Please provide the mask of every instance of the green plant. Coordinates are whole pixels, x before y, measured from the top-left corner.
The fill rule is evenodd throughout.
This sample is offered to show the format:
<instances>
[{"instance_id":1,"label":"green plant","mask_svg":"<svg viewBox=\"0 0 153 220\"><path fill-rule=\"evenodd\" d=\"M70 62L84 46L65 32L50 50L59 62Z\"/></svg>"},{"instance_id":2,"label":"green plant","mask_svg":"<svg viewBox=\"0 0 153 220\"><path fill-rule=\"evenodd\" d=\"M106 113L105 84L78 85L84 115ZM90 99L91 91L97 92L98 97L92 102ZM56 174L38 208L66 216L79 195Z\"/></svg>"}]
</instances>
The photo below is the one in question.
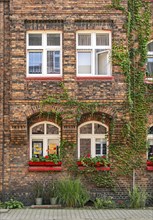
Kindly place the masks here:
<instances>
[{"instance_id":1,"label":"green plant","mask_svg":"<svg viewBox=\"0 0 153 220\"><path fill-rule=\"evenodd\" d=\"M81 161L82 164L86 166L94 166L98 164L104 166L109 166L110 164L109 160L105 157L107 156L97 156L93 158L89 155L88 155L84 157L82 157L78 160Z\"/></svg>"},{"instance_id":2,"label":"green plant","mask_svg":"<svg viewBox=\"0 0 153 220\"><path fill-rule=\"evenodd\" d=\"M0 209L3 208L4 208L4 203L0 201Z\"/></svg>"},{"instance_id":3,"label":"green plant","mask_svg":"<svg viewBox=\"0 0 153 220\"><path fill-rule=\"evenodd\" d=\"M49 198L54 197L58 196L57 195L57 181L53 180L52 181L48 183L47 188L47 193L49 196Z\"/></svg>"},{"instance_id":4,"label":"green plant","mask_svg":"<svg viewBox=\"0 0 153 220\"><path fill-rule=\"evenodd\" d=\"M10 209L14 209L18 208L19 209L24 207L23 203L19 201L13 199L9 199L11 200L5 202L4 204L4 208Z\"/></svg>"},{"instance_id":5,"label":"green plant","mask_svg":"<svg viewBox=\"0 0 153 220\"><path fill-rule=\"evenodd\" d=\"M35 198L42 198L43 196L44 188L42 183L37 181L35 183L34 181L33 189L33 193Z\"/></svg>"},{"instance_id":6,"label":"green plant","mask_svg":"<svg viewBox=\"0 0 153 220\"><path fill-rule=\"evenodd\" d=\"M64 205L64 206L71 207L83 207L85 203L89 200L89 195L87 191L83 185L81 183L79 179L71 180L73 179L66 178L68 179L63 179L58 182L57 187L57 197L60 203Z\"/></svg>"},{"instance_id":7,"label":"green plant","mask_svg":"<svg viewBox=\"0 0 153 220\"><path fill-rule=\"evenodd\" d=\"M130 206L130 208L144 208L146 203L147 197L148 199L148 195L147 193L144 189L140 188L137 186L136 186L131 190L129 190Z\"/></svg>"},{"instance_id":8,"label":"green plant","mask_svg":"<svg viewBox=\"0 0 153 220\"><path fill-rule=\"evenodd\" d=\"M61 161L59 156L56 154L49 154L45 156L39 156L39 158L33 157L32 158L30 161L35 162L52 162L57 163Z\"/></svg>"},{"instance_id":9,"label":"green plant","mask_svg":"<svg viewBox=\"0 0 153 220\"><path fill-rule=\"evenodd\" d=\"M115 202L111 199L113 198L110 197L106 198L96 198L94 202L94 205L96 209L101 209L110 208L114 208L115 206Z\"/></svg>"}]
</instances>

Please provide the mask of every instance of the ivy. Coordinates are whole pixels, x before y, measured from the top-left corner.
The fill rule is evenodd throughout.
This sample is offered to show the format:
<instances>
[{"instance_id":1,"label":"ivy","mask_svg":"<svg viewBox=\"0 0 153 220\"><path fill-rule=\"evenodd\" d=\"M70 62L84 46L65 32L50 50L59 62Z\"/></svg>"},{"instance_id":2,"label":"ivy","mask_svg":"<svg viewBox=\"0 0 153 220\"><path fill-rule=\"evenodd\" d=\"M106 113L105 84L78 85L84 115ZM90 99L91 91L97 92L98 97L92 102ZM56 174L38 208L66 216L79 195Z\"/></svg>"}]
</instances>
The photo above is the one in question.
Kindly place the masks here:
<instances>
[{"instance_id":1,"label":"ivy","mask_svg":"<svg viewBox=\"0 0 153 220\"><path fill-rule=\"evenodd\" d=\"M127 46L123 41L113 47L113 54L114 64L120 66L121 72L125 75L126 79L127 91L127 120L126 116L123 122L124 124L122 131L121 137L123 141L116 144L115 143L110 146L110 150L112 158L115 162L116 166L121 174L125 174L126 175L132 173L133 170L138 168L142 166L143 162L143 156L146 151L146 146L147 116L149 112L150 100L146 99L146 94L147 88L144 82L145 75L145 71L144 67L146 62L147 52L147 44L149 40L150 32L150 14L149 5L145 2L141 0L128 0L127 22L125 26L127 31L128 41Z\"/></svg>"}]
</instances>

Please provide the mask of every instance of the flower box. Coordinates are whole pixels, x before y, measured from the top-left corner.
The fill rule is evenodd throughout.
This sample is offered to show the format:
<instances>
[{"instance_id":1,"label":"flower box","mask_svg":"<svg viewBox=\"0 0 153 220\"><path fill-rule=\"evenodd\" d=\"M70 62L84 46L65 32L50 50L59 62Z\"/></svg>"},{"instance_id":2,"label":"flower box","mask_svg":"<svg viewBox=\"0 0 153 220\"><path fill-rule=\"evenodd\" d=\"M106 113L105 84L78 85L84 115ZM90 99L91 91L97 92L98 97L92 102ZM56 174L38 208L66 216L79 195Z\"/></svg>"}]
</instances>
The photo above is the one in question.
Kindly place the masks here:
<instances>
[{"instance_id":1,"label":"flower box","mask_svg":"<svg viewBox=\"0 0 153 220\"><path fill-rule=\"evenodd\" d=\"M45 162L37 161L29 161L29 166L61 166L62 162L56 162L58 163L43 161Z\"/></svg>"},{"instance_id":2,"label":"flower box","mask_svg":"<svg viewBox=\"0 0 153 220\"><path fill-rule=\"evenodd\" d=\"M39 172L54 171L62 171L62 167L60 166L54 166L56 167L52 166L29 166L28 170L34 172Z\"/></svg>"},{"instance_id":3,"label":"flower box","mask_svg":"<svg viewBox=\"0 0 153 220\"><path fill-rule=\"evenodd\" d=\"M90 166L94 167L92 166L97 167L110 167L110 164L107 164L107 166L103 166L105 165L99 162L98 161L95 165L93 164L88 165L90 164L86 164L90 167ZM77 165L80 166L87 166L81 162L82 161L77 161Z\"/></svg>"},{"instance_id":4,"label":"flower box","mask_svg":"<svg viewBox=\"0 0 153 220\"><path fill-rule=\"evenodd\" d=\"M89 166L84 165L81 161L77 161L78 169L80 170L84 170L88 168L86 167L94 167L97 169L95 170L102 171L109 171L110 169L110 164L108 164L107 166L103 166L105 165L100 163L100 162L95 163L97 164L93 166L87 165Z\"/></svg>"},{"instance_id":5,"label":"flower box","mask_svg":"<svg viewBox=\"0 0 153 220\"><path fill-rule=\"evenodd\" d=\"M148 160L147 162L147 166L153 166L153 162Z\"/></svg>"}]
</instances>

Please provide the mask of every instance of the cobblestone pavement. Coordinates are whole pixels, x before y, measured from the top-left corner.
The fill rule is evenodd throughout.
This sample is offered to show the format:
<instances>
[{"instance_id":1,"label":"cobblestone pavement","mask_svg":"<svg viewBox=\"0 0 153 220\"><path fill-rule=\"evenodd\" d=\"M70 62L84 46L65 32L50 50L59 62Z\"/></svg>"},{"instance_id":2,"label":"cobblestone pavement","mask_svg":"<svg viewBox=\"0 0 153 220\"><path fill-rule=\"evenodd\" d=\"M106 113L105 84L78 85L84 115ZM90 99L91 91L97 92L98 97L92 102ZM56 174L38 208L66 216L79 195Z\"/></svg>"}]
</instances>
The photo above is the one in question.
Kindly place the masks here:
<instances>
[{"instance_id":1,"label":"cobblestone pavement","mask_svg":"<svg viewBox=\"0 0 153 220\"><path fill-rule=\"evenodd\" d=\"M107 210L103 210L83 209L32 209L28 208L26 209L18 209L10 210L7 212L1 210L0 213L0 220L153 220L153 210L129 210L123 209Z\"/></svg>"}]
</instances>

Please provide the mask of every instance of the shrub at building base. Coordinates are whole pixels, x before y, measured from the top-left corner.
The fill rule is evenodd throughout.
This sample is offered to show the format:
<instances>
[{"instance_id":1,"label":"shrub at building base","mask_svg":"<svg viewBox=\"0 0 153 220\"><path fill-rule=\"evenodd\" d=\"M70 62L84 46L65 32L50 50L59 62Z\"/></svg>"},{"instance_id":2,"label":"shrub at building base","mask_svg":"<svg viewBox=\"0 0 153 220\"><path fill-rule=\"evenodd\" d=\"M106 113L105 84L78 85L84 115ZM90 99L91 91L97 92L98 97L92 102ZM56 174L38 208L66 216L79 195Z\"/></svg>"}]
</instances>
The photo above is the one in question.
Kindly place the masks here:
<instances>
[{"instance_id":1,"label":"shrub at building base","mask_svg":"<svg viewBox=\"0 0 153 220\"><path fill-rule=\"evenodd\" d=\"M83 185L81 183L79 179L74 179L76 180L71 179L67 178L69 179L61 179L57 184L57 194L58 202L62 204L63 206L70 207L83 207L85 204L89 199L89 195L87 191Z\"/></svg>"}]
</instances>

